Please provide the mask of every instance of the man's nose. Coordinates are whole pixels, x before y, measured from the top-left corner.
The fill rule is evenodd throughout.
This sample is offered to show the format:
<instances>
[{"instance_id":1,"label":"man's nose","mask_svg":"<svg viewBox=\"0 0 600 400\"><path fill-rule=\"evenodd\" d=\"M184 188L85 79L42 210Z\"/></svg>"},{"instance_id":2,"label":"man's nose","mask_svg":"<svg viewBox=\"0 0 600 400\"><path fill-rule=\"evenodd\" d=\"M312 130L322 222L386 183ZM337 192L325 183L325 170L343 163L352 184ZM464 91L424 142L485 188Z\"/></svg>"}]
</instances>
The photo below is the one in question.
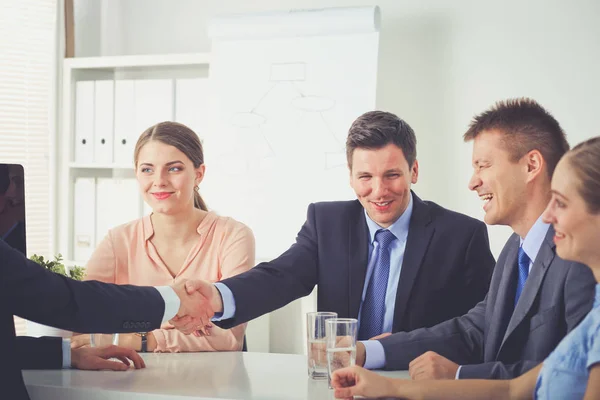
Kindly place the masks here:
<instances>
[{"instance_id":1,"label":"man's nose","mask_svg":"<svg viewBox=\"0 0 600 400\"><path fill-rule=\"evenodd\" d=\"M468 186L469 190L475 191L480 185L481 187L481 180L476 172L474 172L471 178L468 183Z\"/></svg>"}]
</instances>

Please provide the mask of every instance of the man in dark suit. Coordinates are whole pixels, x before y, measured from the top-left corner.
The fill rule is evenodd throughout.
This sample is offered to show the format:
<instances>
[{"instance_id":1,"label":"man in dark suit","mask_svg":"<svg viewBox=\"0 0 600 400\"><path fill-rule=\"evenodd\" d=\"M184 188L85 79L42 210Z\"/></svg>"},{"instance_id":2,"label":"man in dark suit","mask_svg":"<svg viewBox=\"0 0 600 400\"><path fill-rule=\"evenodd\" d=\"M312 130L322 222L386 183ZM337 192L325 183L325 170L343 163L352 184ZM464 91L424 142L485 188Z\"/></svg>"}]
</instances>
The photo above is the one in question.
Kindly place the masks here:
<instances>
[{"instance_id":1,"label":"man in dark suit","mask_svg":"<svg viewBox=\"0 0 600 400\"><path fill-rule=\"evenodd\" d=\"M11 399L28 399L21 375L21 368L60 368L65 361L61 338L43 338L37 339L15 336L13 316L17 315L30 320L64 329L88 333L109 333L146 331L159 328L162 322L176 315L185 316L186 323L193 319L198 326L209 321L201 310L205 307L204 300L199 294L188 295L184 288L184 282L179 282L171 287L137 287L129 285L112 285L94 281L78 282L53 273L26 259L24 255L0 240L0 355L0 384L3 393ZM85 369L115 368L104 358L117 357L130 357L139 368L141 360L129 350L113 347L105 350L82 349L72 353L71 365Z\"/></svg>"},{"instance_id":2,"label":"man in dark suit","mask_svg":"<svg viewBox=\"0 0 600 400\"><path fill-rule=\"evenodd\" d=\"M384 363L370 367L392 369L408 369L413 379L513 378L520 375L537 365L550 354L562 338L580 322L591 308L594 296L595 280L591 270L583 265L562 260L555 253L552 227L542 222L541 215L551 197L550 184L553 171L560 158L569 147L560 125L547 111L531 99L516 99L498 103L489 110L475 117L465 136L465 141L473 141L473 175L468 186L484 200L485 221L489 224L509 225L514 232L507 242L499 257L486 298L463 316L452 319L430 328L395 334L379 340L385 354ZM364 348L357 348L357 364L362 365L365 360Z\"/></svg>"},{"instance_id":3,"label":"man in dark suit","mask_svg":"<svg viewBox=\"0 0 600 400\"><path fill-rule=\"evenodd\" d=\"M416 136L408 124L391 113L375 111L360 116L350 127L346 145L351 184L359 200L316 203L309 206L307 219L291 248L273 261L260 264L247 272L213 285L196 281L193 287L212 299L214 311L222 312L218 324L225 328L232 327L284 306L294 300L307 295L318 285L318 310L337 312L339 317L359 318L359 339L367 339L385 332L395 332L429 326L467 311L484 297L488 287L494 260L490 252L486 226L480 221L445 209L432 202L423 201L411 191L411 184L417 183Z\"/></svg>"}]
</instances>

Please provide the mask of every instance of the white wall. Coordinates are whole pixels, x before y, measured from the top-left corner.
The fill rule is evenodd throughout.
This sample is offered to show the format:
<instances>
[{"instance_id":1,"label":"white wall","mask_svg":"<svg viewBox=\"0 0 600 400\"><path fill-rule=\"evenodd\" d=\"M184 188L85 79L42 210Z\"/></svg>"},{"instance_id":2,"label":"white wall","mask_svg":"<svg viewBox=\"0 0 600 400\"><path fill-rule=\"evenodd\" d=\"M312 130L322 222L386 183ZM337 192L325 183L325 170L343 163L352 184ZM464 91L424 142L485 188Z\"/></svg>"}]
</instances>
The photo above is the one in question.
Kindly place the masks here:
<instances>
[{"instance_id":1,"label":"white wall","mask_svg":"<svg viewBox=\"0 0 600 400\"><path fill-rule=\"evenodd\" d=\"M506 0L501 2L488 0L358 0L257 0L253 1L235 0L74 0L80 4L76 7L76 23L85 15L87 23L76 24L77 55L111 55L210 51L210 44L206 32L207 21L216 14L239 13L292 8L313 8L378 4L382 11L382 24L377 98L378 108L394 112L409 122L417 134L421 176L415 189L420 196L482 219L481 202L466 187L470 174L470 145L462 143L461 136L473 115L484 110L496 100L518 96L532 96L553 112L568 134L571 144L600 134L595 115L600 109L600 50L600 3L596 0ZM493 251L497 255L510 232L509 228L489 227ZM88 19L95 12L100 22Z\"/></svg>"}]
</instances>

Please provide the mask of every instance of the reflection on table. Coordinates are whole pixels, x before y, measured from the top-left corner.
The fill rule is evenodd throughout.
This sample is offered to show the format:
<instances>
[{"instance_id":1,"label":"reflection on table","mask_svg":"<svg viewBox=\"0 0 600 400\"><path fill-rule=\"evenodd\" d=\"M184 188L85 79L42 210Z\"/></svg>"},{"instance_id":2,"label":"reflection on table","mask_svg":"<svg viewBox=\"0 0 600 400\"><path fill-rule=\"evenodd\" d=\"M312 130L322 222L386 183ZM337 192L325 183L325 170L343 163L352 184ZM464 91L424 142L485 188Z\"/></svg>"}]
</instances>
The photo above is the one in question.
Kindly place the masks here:
<instances>
[{"instance_id":1,"label":"reflection on table","mask_svg":"<svg viewBox=\"0 0 600 400\"><path fill-rule=\"evenodd\" d=\"M31 400L111 399L149 399L153 400L174 399L267 399L306 400L333 399L333 391L328 389L327 380L315 381L307 378L307 356L280 354L229 352L217 353L151 353L142 355L146 363L146 369L121 372L103 371L55 370L26 370L23 374ZM383 375L408 378L407 372L382 372Z\"/></svg>"}]
</instances>

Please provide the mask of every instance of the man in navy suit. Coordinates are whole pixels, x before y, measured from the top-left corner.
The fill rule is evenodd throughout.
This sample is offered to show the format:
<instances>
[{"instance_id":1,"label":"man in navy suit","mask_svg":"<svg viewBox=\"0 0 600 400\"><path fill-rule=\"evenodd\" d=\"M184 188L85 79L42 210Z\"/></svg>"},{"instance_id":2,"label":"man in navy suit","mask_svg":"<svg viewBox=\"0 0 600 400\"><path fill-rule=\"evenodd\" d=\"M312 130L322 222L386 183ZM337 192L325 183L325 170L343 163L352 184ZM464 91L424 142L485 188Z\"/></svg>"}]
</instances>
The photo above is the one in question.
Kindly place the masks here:
<instances>
[{"instance_id":1,"label":"man in navy suit","mask_svg":"<svg viewBox=\"0 0 600 400\"><path fill-rule=\"evenodd\" d=\"M197 325L208 323L207 314L201 314L206 302L199 294L188 295L181 281L171 287L137 287L129 285L113 285L94 281L78 282L51 272L31 261L0 239L0 386L3 394L12 399L28 399L27 393L22 380L21 369L44 368L59 368L63 366L72 366L84 369L121 369L103 358L118 357L127 357L133 360L136 367L143 366L143 361L130 350L114 347L103 350L93 349L81 349L71 353L67 345L66 351L60 338L38 338L16 337L13 316L17 315L36 322L78 332L93 333L140 332L159 328L161 323L176 315L185 316L184 321Z\"/></svg>"},{"instance_id":2,"label":"man in navy suit","mask_svg":"<svg viewBox=\"0 0 600 400\"><path fill-rule=\"evenodd\" d=\"M514 232L507 242L499 257L486 298L467 313L430 328L398 333L369 344L370 348L357 346L357 364L370 368L409 369L412 379L509 379L520 375L542 362L568 332L575 328L592 307L596 282L590 269L581 264L566 261L555 255L554 228L542 221L541 216L551 197L550 182L556 164L569 147L562 129L553 116L532 99L513 99L504 101L475 117L463 139L473 142L473 174L468 187L477 193L484 203L485 221L489 224L509 225ZM373 349L384 353L377 363L369 362Z\"/></svg>"},{"instance_id":3,"label":"man in navy suit","mask_svg":"<svg viewBox=\"0 0 600 400\"><path fill-rule=\"evenodd\" d=\"M272 261L260 264L247 272L215 284L197 281L189 289L199 290L211 300L213 309L222 313L217 324L225 328L232 327L284 306L294 300L307 295L318 285L318 310L337 312L339 317L359 318L359 339L366 339L388 332L405 331L430 326L463 313L482 300L488 288L494 260L490 251L486 227L482 222L421 199L411 191L411 185L417 183L419 167L416 157L416 136L407 123L389 112L373 111L360 116L350 127L346 147L351 184L358 200L316 203L309 206L307 219L290 249Z\"/></svg>"}]
</instances>

